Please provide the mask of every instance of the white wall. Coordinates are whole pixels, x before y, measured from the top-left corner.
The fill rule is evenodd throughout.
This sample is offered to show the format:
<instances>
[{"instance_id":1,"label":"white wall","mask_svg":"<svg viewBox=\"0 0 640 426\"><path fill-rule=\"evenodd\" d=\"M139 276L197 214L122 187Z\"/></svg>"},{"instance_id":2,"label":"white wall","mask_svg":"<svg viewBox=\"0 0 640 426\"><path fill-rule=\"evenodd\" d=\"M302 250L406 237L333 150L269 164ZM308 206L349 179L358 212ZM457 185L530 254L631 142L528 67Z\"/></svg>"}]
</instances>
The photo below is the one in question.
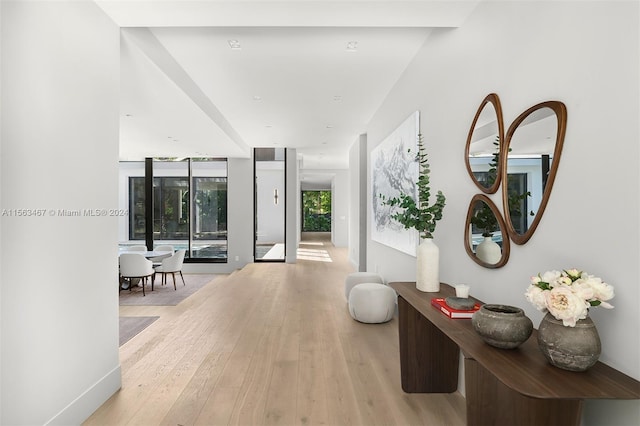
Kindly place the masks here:
<instances>
[{"instance_id":1,"label":"white wall","mask_svg":"<svg viewBox=\"0 0 640 426\"><path fill-rule=\"evenodd\" d=\"M284 243L285 219L285 162L266 163L268 162L258 162L259 168L256 172L257 176L256 182L257 184L256 199L258 215L257 230L257 242L262 243ZM274 203L274 189L277 189L279 197L278 205Z\"/></svg>"},{"instance_id":2,"label":"white wall","mask_svg":"<svg viewBox=\"0 0 640 426\"><path fill-rule=\"evenodd\" d=\"M119 30L93 2L2 2L2 107L1 186L3 216L1 227L1 405L1 424L79 424L120 387L120 369L118 356L117 217L63 216L58 210L117 209L119 78ZM44 216L15 216L20 209L42 209Z\"/></svg>"},{"instance_id":3,"label":"white wall","mask_svg":"<svg viewBox=\"0 0 640 426\"><path fill-rule=\"evenodd\" d=\"M362 133L359 137L352 145L349 152L349 244L348 259L357 271L366 271L367 247L366 248L367 234L367 218L368 208L367 199L368 195L367 168L367 135Z\"/></svg>"},{"instance_id":4,"label":"white wall","mask_svg":"<svg viewBox=\"0 0 640 426\"><path fill-rule=\"evenodd\" d=\"M348 215L349 213L349 174L348 170L337 170L332 181L332 211L331 215L332 221L332 241L335 247L348 247L349 227Z\"/></svg>"},{"instance_id":5,"label":"white wall","mask_svg":"<svg viewBox=\"0 0 640 426\"><path fill-rule=\"evenodd\" d=\"M254 231L253 222L254 218L253 199L254 184L253 173L253 161L250 157L246 159L238 158L228 158L228 216L227 220L228 232L228 250L229 258L228 271L242 267L248 263L252 263L254 259L253 245ZM222 264L215 267L223 268Z\"/></svg>"},{"instance_id":6,"label":"white wall","mask_svg":"<svg viewBox=\"0 0 640 426\"><path fill-rule=\"evenodd\" d=\"M2 362L3 358L2 351L2 325L3 321L2 312L2 275L3 271L1 253L0 255L0 378L2 371ZM2 23L3 11L2 5L0 3L0 75L1 77L2 63L3 65L2 57L3 59L2 53L3 49L1 44L3 27ZM0 165L1 167L3 156L2 149L3 131L1 111L0 109ZM0 384L0 422L2 418L2 390ZM0 225L0 254L2 247L2 230L3 226ZM1 99L3 79L0 78L0 102ZM3 205L2 191L0 191L0 206ZM0 188L2 188L2 174L0 170Z\"/></svg>"},{"instance_id":7,"label":"white wall","mask_svg":"<svg viewBox=\"0 0 640 426\"><path fill-rule=\"evenodd\" d=\"M297 160L297 150L294 148L286 148L286 155L287 160L286 171L286 228L285 261L288 263L296 263L297 259L297 250L300 239L301 228L300 213L300 194L299 163Z\"/></svg>"},{"instance_id":8,"label":"white wall","mask_svg":"<svg viewBox=\"0 0 640 426\"><path fill-rule=\"evenodd\" d=\"M438 223L435 236L441 254L440 279L447 283L470 283L473 295L487 302L521 306L537 326L542 317L525 299L523 295L531 275L547 270L576 267L601 277L615 286L614 310L592 309L591 314L599 329L603 348L600 360L640 380L640 319L638 315L640 259L638 143L639 137L639 2L487 2L481 3L461 28L434 31L368 126L369 152L410 113L416 109L421 111L421 125L431 162L433 190L441 189L448 198L443 220ZM464 221L469 202L477 191L464 166L464 148L469 127L480 102L492 91L501 97L506 128L524 109L544 100L559 100L567 104L568 124L563 154L551 197L539 226L531 240L524 246L512 245L510 261L499 270L483 269L468 257L464 248ZM389 281L415 279L415 259L368 239L368 270L378 270ZM586 401L584 424L640 424L640 401ZM491 199L501 206L498 193Z\"/></svg>"}]
</instances>

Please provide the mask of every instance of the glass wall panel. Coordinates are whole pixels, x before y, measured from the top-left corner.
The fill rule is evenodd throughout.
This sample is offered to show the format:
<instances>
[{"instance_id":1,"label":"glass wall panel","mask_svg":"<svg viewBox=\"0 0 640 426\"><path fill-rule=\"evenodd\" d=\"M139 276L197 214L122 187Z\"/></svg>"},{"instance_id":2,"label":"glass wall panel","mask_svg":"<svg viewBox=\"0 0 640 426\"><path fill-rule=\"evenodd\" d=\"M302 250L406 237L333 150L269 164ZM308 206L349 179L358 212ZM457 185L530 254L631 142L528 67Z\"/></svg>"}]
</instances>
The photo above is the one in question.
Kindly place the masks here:
<instances>
[{"instance_id":1,"label":"glass wall panel","mask_svg":"<svg viewBox=\"0 0 640 426\"><path fill-rule=\"evenodd\" d=\"M129 177L129 240L145 240L145 196L144 177Z\"/></svg>"},{"instance_id":2,"label":"glass wall panel","mask_svg":"<svg viewBox=\"0 0 640 426\"><path fill-rule=\"evenodd\" d=\"M190 258L189 246L190 205L189 194L189 160L171 161L153 160L153 168L154 226L153 234L154 248L160 245L173 245L175 249L187 249L186 258Z\"/></svg>"},{"instance_id":3,"label":"glass wall panel","mask_svg":"<svg viewBox=\"0 0 640 426\"><path fill-rule=\"evenodd\" d=\"M227 261L227 161L223 159L186 159L182 161L153 160L153 246L171 244L175 249L187 249L185 260L223 262ZM121 163L121 179L126 178L127 205L130 213L127 227L128 241L119 243L121 247L143 243L145 239L145 182L144 169L133 168L125 163Z\"/></svg>"},{"instance_id":4,"label":"glass wall panel","mask_svg":"<svg viewBox=\"0 0 640 426\"><path fill-rule=\"evenodd\" d=\"M194 211L192 228L193 232L192 245L192 258L204 258L227 259L227 161L214 161L192 160L193 189L194 193L193 207Z\"/></svg>"}]
</instances>

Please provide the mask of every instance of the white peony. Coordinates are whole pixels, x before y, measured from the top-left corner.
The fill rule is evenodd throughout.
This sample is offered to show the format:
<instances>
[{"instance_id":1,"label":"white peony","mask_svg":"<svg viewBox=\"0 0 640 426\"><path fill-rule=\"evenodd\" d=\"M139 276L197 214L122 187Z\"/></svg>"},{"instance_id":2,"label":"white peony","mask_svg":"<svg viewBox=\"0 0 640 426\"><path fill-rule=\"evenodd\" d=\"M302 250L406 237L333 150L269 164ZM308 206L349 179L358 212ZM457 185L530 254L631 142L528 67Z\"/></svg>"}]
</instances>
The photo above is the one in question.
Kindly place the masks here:
<instances>
[{"instance_id":1,"label":"white peony","mask_svg":"<svg viewBox=\"0 0 640 426\"><path fill-rule=\"evenodd\" d=\"M561 273L560 271L552 270L553 271L548 271L542 274L541 277L541 281L549 283L551 286L555 285L557 279L561 277Z\"/></svg>"},{"instance_id":2,"label":"white peony","mask_svg":"<svg viewBox=\"0 0 640 426\"><path fill-rule=\"evenodd\" d=\"M593 292L593 298L602 301L606 301L612 299L614 296L614 290L612 286L608 284L603 282L600 278L590 275L584 274L583 278L588 285L592 288Z\"/></svg>"},{"instance_id":3,"label":"white peony","mask_svg":"<svg viewBox=\"0 0 640 426\"><path fill-rule=\"evenodd\" d=\"M547 312L546 303L545 292L539 287L535 285L530 285L526 291L525 294L526 299L535 306L535 308L543 312Z\"/></svg>"},{"instance_id":4,"label":"white peony","mask_svg":"<svg viewBox=\"0 0 640 426\"><path fill-rule=\"evenodd\" d=\"M562 321L564 326L575 327L577 321L587 317L589 308L593 305L609 309L614 307L606 301L614 297L614 291L612 286L604 282L599 278L577 269L569 269L561 271L552 270L531 278L530 284L525 293L526 299L534 305L537 310L551 313L555 318Z\"/></svg>"},{"instance_id":5,"label":"white peony","mask_svg":"<svg viewBox=\"0 0 640 426\"><path fill-rule=\"evenodd\" d=\"M564 326L574 327L578 320L586 318L588 313L589 303L577 295L567 286L558 286L545 293L547 310L558 320L562 320Z\"/></svg>"},{"instance_id":6,"label":"white peony","mask_svg":"<svg viewBox=\"0 0 640 426\"><path fill-rule=\"evenodd\" d=\"M571 289L576 295L584 300L590 300L594 298L595 294L592 286L587 282L581 279L579 279L571 284Z\"/></svg>"}]
</instances>

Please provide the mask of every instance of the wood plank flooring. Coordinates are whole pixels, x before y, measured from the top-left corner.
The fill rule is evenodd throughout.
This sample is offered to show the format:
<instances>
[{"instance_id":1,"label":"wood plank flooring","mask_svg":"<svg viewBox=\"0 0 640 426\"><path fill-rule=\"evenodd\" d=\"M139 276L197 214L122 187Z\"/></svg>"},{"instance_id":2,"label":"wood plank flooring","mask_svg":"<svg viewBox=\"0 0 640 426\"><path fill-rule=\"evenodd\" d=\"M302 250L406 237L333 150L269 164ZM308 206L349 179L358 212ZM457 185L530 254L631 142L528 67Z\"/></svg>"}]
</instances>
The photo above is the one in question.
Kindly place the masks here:
<instances>
[{"instance_id":1,"label":"wood plank flooring","mask_svg":"<svg viewBox=\"0 0 640 426\"><path fill-rule=\"evenodd\" d=\"M86 421L87 425L465 425L465 402L461 394L405 394L400 387L397 318L385 324L364 324L354 321L349 315L343 291L344 277L352 271L347 261L346 249L335 248L327 241L303 241L300 246L302 257L319 260L299 259L297 264L269 263L252 264L226 277L220 277L177 306L121 306L121 316L161 316L158 320L121 347L122 389L106 402Z\"/></svg>"}]
</instances>

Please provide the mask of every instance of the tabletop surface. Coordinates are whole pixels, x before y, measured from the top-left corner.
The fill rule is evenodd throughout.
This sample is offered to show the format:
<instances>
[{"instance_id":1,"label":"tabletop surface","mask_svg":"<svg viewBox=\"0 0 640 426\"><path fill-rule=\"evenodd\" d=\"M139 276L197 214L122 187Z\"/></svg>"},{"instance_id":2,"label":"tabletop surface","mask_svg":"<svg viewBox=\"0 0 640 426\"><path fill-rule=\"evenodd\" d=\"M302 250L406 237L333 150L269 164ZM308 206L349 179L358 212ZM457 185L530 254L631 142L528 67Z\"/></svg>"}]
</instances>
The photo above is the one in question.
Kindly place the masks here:
<instances>
[{"instance_id":1,"label":"tabletop surface","mask_svg":"<svg viewBox=\"0 0 640 426\"><path fill-rule=\"evenodd\" d=\"M136 251L120 250L118 255L125 254L139 254L143 256L148 258L152 257L169 256L173 253L169 251Z\"/></svg>"},{"instance_id":2,"label":"tabletop surface","mask_svg":"<svg viewBox=\"0 0 640 426\"><path fill-rule=\"evenodd\" d=\"M465 357L474 359L487 370L508 387L524 395L537 398L584 399L640 399L640 382L601 362L584 372L572 372L555 367L548 363L537 345L537 331L524 343L516 349L500 349L486 344L473 328L470 319L450 319L431 305L431 299L437 297L444 298L455 295L455 290L449 285L442 282L440 292L434 293L427 293L417 290L415 282L392 282L388 284L403 298L458 345Z\"/></svg>"}]
</instances>

